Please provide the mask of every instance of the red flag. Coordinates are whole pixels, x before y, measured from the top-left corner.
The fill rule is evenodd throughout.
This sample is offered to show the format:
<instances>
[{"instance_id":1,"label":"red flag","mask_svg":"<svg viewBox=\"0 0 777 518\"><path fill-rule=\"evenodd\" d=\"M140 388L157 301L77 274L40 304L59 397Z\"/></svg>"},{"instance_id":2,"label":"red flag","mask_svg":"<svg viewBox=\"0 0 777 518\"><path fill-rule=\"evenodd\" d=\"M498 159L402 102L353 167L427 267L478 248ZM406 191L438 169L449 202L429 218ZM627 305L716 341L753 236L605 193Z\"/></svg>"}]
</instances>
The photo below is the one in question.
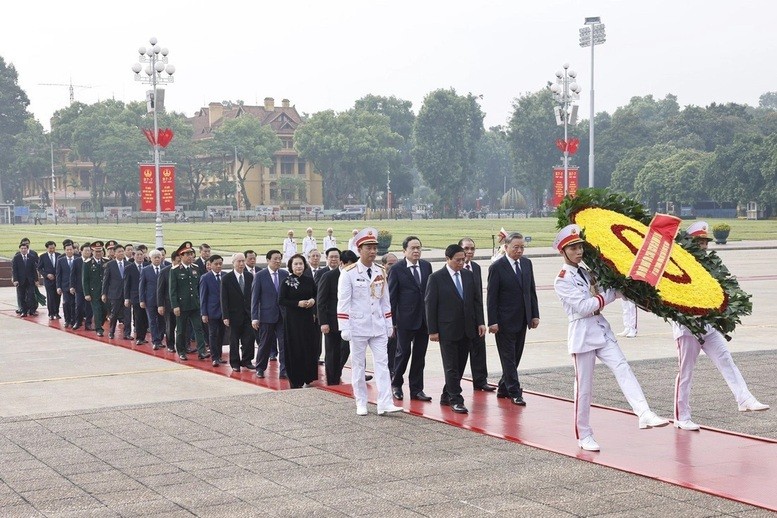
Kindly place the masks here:
<instances>
[{"instance_id":1,"label":"red flag","mask_svg":"<svg viewBox=\"0 0 777 518\"><path fill-rule=\"evenodd\" d=\"M578 138L573 138L568 141L567 145L567 149L570 155L574 155L577 151L579 147L580 142Z\"/></svg>"},{"instance_id":2,"label":"red flag","mask_svg":"<svg viewBox=\"0 0 777 518\"><path fill-rule=\"evenodd\" d=\"M557 148L560 150L558 151L564 152L566 149L566 142L562 139L557 139L555 143Z\"/></svg>"},{"instance_id":3,"label":"red flag","mask_svg":"<svg viewBox=\"0 0 777 518\"><path fill-rule=\"evenodd\" d=\"M158 135L157 142L160 147L166 148L168 144L172 141L173 137L173 131L169 128L163 129L158 130Z\"/></svg>"},{"instance_id":4,"label":"red flag","mask_svg":"<svg viewBox=\"0 0 777 518\"><path fill-rule=\"evenodd\" d=\"M636 256L628 276L632 279L647 282L653 286L657 285L669 261L675 237L681 223L680 218L664 214L656 214L651 222L646 236L641 247Z\"/></svg>"}]
</instances>

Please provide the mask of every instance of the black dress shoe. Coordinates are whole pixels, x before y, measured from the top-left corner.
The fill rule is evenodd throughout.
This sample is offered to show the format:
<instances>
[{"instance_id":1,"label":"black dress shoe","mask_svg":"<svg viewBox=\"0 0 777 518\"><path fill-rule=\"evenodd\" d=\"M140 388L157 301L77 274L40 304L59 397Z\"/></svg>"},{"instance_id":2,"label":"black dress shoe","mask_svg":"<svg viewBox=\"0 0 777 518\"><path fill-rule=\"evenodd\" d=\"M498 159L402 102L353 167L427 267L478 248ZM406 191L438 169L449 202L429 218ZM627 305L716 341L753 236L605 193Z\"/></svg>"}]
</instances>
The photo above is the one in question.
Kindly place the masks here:
<instances>
[{"instance_id":1,"label":"black dress shoe","mask_svg":"<svg viewBox=\"0 0 777 518\"><path fill-rule=\"evenodd\" d=\"M177 352L175 350L175 348L171 347L167 347L167 352L173 353Z\"/></svg>"},{"instance_id":2,"label":"black dress shoe","mask_svg":"<svg viewBox=\"0 0 777 518\"><path fill-rule=\"evenodd\" d=\"M422 391L419 392L413 395L411 395L411 400L416 400L423 401L427 402L432 401L432 398L428 396Z\"/></svg>"},{"instance_id":3,"label":"black dress shoe","mask_svg":"<svg viewBox=\"0 0 777 518\"><path fill-rule=\"evenodd\" d=\"M80 324L76 324L72 326L72 330L78 330L81 326Z\"/></svg>"},{"instance_id":4,"label":"black dress shoe","mask_svg":"<svg viewBox=\"0 0 777 518\"><path fill-rule=\"evenodd\" d=\"M450 406L450 400L447 398L441 396L440 401L440 405L443 406Z\"/></svg>"},{"instance_id":5,"label":"black dress shoe","mask_svg":"<svg viewBox=\"0 0 777 518\"><path fill-rule=\"evenodd\" d=\"M93 329L94 328L90 325L85 325L84 328L86 331L92 331Z\"/></svg>"},{"instance_id":6,"label":"black dress shoe","mask_svg":"<svg viewBox=\"0 0 777 518\"><path fill-rule=\"evenodd\" d=\"M526 403L522 397L523 396L519 396L517 397L511 398L511 402L515 405L522 406L526 406Z\"/></svg>"},{"instance_id":7,"label":"black dress shoe","mask_svg":"<svg viewBox=\"0 0 777 518\"><path fill-rule=\"evenodd\" d=\"M399 400L403 400L403 393L401 389L395 388L393 389L392 390L392 394L393 398Z\"/></svg>"},{"instance_id":8,"label":"black dress shoe","mask_svg":"<svg viewBox=\"0 0 777 518\"><path fill-rule=\"evenodd\" d=\"M208 354L198 354L198 359L201 360L205 360L210 357L210 353L206 353Z\"/></svg>"},{"instance_id":9,"label":"black dress shoe","mask_svg":"<svg viewBox=\"0 0 777 518\"><path fill-rule=\"evenodd\" d=\"M213 360L213 361L218 364L226 364L229 363L221 358L217 358Z\"/></svg>"},{"instance_id":10,"label":"black dress shoe","mask_svg":"<svg viewBox=\"0 0 777 518\"><path fill-rule=\"evenodd\" d=\"M109 333L109 339L114 339L115 335L114 333L110 332Z\"/></svg>"},{"instance_id":11,"label":"black dress shoe","mask_svg":"<svg viewBox=\"0 0 777 518\"><path fill-rule=\"evenodd\" d=\"M182 361L188 361L188 359L186 355L184 354L179 354L179 359Z\"/></svg>"},{"instance_id":12,"label":"black dress shoe","mask_svg":"<svg viewBox=\"0 0 777 518\"><path fill-rule=\"evenodd\" d=\"M241 367L239 366L235 367L232 367L232 371L235 372L241 372ZM215 367L215 363L214 361L214 365Z\"/></svg>"},{"instance_id":13,"label":"black dress shoe","mask_svg":"<svg viewBox=\"0 0 777 518\"><path fill-rule=\"evenodd\" d=\"M187 354L191 354L197 351L196 350L195 348L187 348L186 352Z\"/></svg>"},{"instance_id":14,"label":"black dress shoe","mask_svg":"<svg viewBox=\"0 0 777 518\"><path fill-rule=\"evenodd\" d=\"M136 340L135 343L136 346L139 346L147 343L147 341L145 340Z\"/></svg>"},{"instance_id":15,"label":"black dress shoe","mask_svg":"<svg viewBox=\"0 0 777 518\"><path fill-rule=\"evenodd\" d=\"M365 375L365 381L368 382L372 380L373 378L373 376L371 375Z\"/></svg>"},{"instance_id":16,"label":"black dress shoe","mask_svg":"<svg viewBox=\"0 0 777 518\"><path fill-rule=\"evenodd\" d=\"M490 385L484 385L482 386L477 386L473 387L474 390L479 391L491 392L496 390L496 388Z\"/></svg>"},{"instance_id":17,"label":"black dress shoe","mask_svg":"<svg viewBox=\"0 0 777 518\"><path fill-rule=\"evenodd\" d=\"M322 360L318 360L318 365L325 365L325 362Z\"/></svg>"},{"instance_id":18,"label":"black dress shoe","mask_svg":"<svg viewBox=\"0 0 777 518\"><path fill-rule=\"evenodd\" d=\"M153 349L155 351L160 349L161 347L161 345L159 344L153 344L152 350Z\"/></svg>"},{"instance_id":19,"label":"black dress shoe","mask_svg":"<svg viewBox=\"0 0 777 518\"><path fill-rule=\"evenodd\" d=\"M454 413L464 414L468 414L468 410L462 403L458 403L451 406L451 408Z\"/></svg>"},{"instance_id":20,"label":"black dress shoe","mask_svg":"<svg viewBox=\"0 0 777 518\"><path fill-rule=\"evenodd\" d=\"M125 340L132 340L132 337L129 335L124 335L123 338Z\"/></svg>"},{"instance_id":21,"label":"black dress shoe","mask_svg":"<svg viewBox=\"0 0 777 518\"><path fill-rule=\"evenodd\" d=\"M212 367L217 367L219 366L219 362L214 360L213 362L212 360Z\"/></svg>"},{"instance_id":22,"label":"black dress shoe","mask_svg":"<svg viewBox=\"0 0 777 518\"><path fill-rule=\"evenodd\" d=\"M279 379L288 379L288 376L286 372L283 372L279 374Z\"/></svg>"},{"instance_id":23,"label":"black dress shoe","mask_svg":"<svg viewBox=\"0 0 777 518\"><path fill-rule=\"evenodd\" d=\"M104 336L104 332L102 331L97 331L96 333L98 337L102 337Z\"/></svg>"},{"instance_id":24,"label":"black dress shoe","mask_svg":"<svg viewBox=\"0 0 777 518\"><path fill-rule=\"evenodd\" d=\"M256 377L261 379L265 378L265 374L264 370L258 369L256 369Z\"/></svg>"},{"instance_id":25,"label":"black dress shoe","mask_svg":"<svg viewBox=\"0 0 777 518\"><path fill-rule=\"evenodd\" d=\"M500 399L508 399L512 397L509 394L505 393L497 392L496 396Z\"/></svg>"},{"instance_id":26,"label":"black dress shoe","mask_svg":"<svg viewBox=\"0 0 777 518\"><path fill-rule=\"evenodd\" d=\"M273 356L275 355L269 357L269 361L277 361L277 356Z\"/></svg>"}]
</instances>

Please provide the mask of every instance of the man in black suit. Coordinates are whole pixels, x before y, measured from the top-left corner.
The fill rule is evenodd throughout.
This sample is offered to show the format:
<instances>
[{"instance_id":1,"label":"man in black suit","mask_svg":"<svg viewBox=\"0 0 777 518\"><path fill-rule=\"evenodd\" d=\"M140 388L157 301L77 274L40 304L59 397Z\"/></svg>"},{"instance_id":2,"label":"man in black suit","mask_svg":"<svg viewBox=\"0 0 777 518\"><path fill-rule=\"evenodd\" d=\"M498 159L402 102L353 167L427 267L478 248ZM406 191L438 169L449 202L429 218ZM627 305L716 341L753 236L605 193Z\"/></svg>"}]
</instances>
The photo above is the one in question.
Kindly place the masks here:
<instances>
[{"instance_id":1,"label":"man in black suit","mask_svg":"<svg viewBox=\"0 0 777 518\"><path fill-rule=\"evenodd\" d=\"M164 317L158 313L157 288L162 271L161 265L163 256L161 251L155 249L149 253L150 263L147 267L144 267L140 275L139 291L138 295L140 308L145 310L147 320L151 334L153 351L161 349L162 336L164 332Z\"/></svg>"},{"instance_id":2,"label":"man in black suit","mask_svg":"<svg viewBox=\"0 0 777 518\"><path fill-rule=\"evenodd\" d=\"M461 381L473 339L485 336L486 329L483 315L482 292L478 290L472 273L464 269L465 253L462 247L457 244L451 244L445 249L446 266L432 274L429 278L425 294L425 306L430 340L439 342L445 378L445 383L440 401L441 405L449 405L454 412L464 414L468 412L461 394Z\"/></svg>"},{"instance_id":3,"label":"man in black suit","mask_svg":"<svg viewBox=\"0 0 777 518\"><path fill-rule=\"evenodd\" d=\"M489 392L495 390L494 386L488 384L487 358L485 336L477 336L472 342L472 347L470 351L470 366L472 374L473 389ZM476 288L482 296L482 277L480 265L473 261L473 258L476 250L476 246L473 239L469 237L464 237L457 243L464 250L465 258L464 269L472 272L474 277Z\"/></svg>"},{"instance_id":4,"label":"man in black suit","mask_svg":"<svg viewBox=\"0 0 777 518\"><path fill-rule=\"evenodd\" d=\"M337 248L327 250L327 268L324 273L318 275L317 286L317 297L316 302L317 316L321 332L324 336L325 360L326 385L339 385L341 381L342 369L345 362L342 358L342 340L337 321L337 292L340 273L340 253ZM331 267L336 264L335 268Z\"/></svg>"},{"instance_id":5,"label":"man in black suit","mask_svg":"<svg viewBox=\"0 0 777 518\"><path fill-rule=\"evenodd\" d=\"M91 330L93 313L91 303L86 302L82 280L83 270L85 262L90 260L92 256L91 245L90 241L80 245L80 255L74 258L70 281L70 291L73 295L75 299L75 323L72 330L78 330L83 324L86 330Z\"/></svg>"},{"instance_id":6,"label":"man in black suit","mask_svg":"<svg viewBox=\"0 0 777 518\"><path fill-rule=\"evenodd\" d=\"M408 378L411 399L429 401L433 399L424 393L423 373L425 364L425 357L429 339L424 308L424 295L428 279L432 272L431 263L421 259L421 240L415 236L408 236L403 242L404 258L394 265L388 278L392 314L397 333L397 348L392 379L392 391L394 399L403 400L402 386L404 381L403 377L410 361L410 370Z\"/></svg>"},{"instance_id":7,"label":"man in black suit","mask_svg":"<svg viewBox=\"0 0 777 518\"><path fill-rule=\"evenodd\" d=\"M19 248L19 253L14 256L12 260L12 280L17 292L17 298L19 303L20 317L37 314L37 302L35 296L36 283L38 279L37 266L37 256L33 256L30 252L29 247L29 242L21 241Z\"/></svg>"},{"instance_id":8,"label":"man in black suit","mask_svg":"<svg viewBox=\"0 0 777 518\"><path fill-rule=\"evenodd\" d=\"M38 269L42 278L46 292L47 302L47 307L49 320L59 319L60 296L57 292L56 279L56 264L61 254L56 252L56 245L54 241L45 242L46 252L41 254L38 261Z\"/></svg>"},{"instance_id":9,"label":"man in black suit","mask_svg":"<svg viewBox=\"0 0 777 518\"><path fill-rule=\"evenodd\" d=\"M211 254L211 247L206 243L202 243L199 247L199 256L194 262L198 270L200 277L206 273L207 273L207 268L208 260Z\"/></svg>"},{"instance_id":10,"label":"man in black suit","mask_svg":"<svg viewBox=\"0 0 777 518\"><path fill-rule=\"evenodd\" d=\"M169 281L171 269L179 267L180 263L180 258L176 249L171 254L172 263L164 266L160 272L157 285L157 311L165 320L165 331L167 352L176 352L175 343L175 333L177 321L175 314L173 313L169 295Z\"/></svg>"},{"instance_id":11,"label":"man in black suit","mask_svg":"<svg viewBox=\"0 0 777 518\"><path fill-rule=\"evenodd\" d=\"M67 328L75 326L75 295L70 291L71 285L71 272L73 267L74 257L74 249L72 240L66 239L63 243L64 255L58 259L56 266L55 277L56 286L58 295L62 297L63 302L62 304L65 322L63 327Z\"/></svg>"},{"instance_id":12,"label":"man in black suit","mask_svg":"<svg viewBox=\"0 0 777 518\"><path fill-rule=\"evenodd\" d=\"M131 324L131 312L124 304L124 278L126 274L126 269L128 265L125 258L123 245L116 243L113 249L115 258L106 264L103 276L102 283L101 299L103 303L108 304L110 309L109 324L109 338L113 339L115 336L116 326L119 319L123 320L124 330L123 338L127 340L131 340L130 332Z\"/></svg>"},{"instance_id":13,"label":"man in black suit","mask_svg":"<svg viewBox=\"0 0 777 518\"><path fill-rule=\"evenodd\" d=\"M133 251L133 261L127 266L124 278L124 282L123 286L125 307L131 310L132 314L132 320L135 330L135 345L142 345L147 343L146 336L148 330L149 324L145 309L140 306L140 281L142 272L147 265L144 261L145 257L145 253L142 249L138 248ZM129 320L125 320L125 335L130 334L126 331L129 326Z\"/></svg>"},{"instance_id":14,"label":"man in black suit","mask_svg":"<svg viewBox=\"0 0 777 518\"><path fill-rule=\"evenodd\" d=\"M257 259L257 253L253 250L250 249L243 252L245 259L245 271L250 272L254 277L263 269L256 265Z\"/></svg>"},{"instance_id":15,"label":"man in black suit","mask_svg":"<svg viewBox=\"0 0 777 518\"><path fill-rule=\"evenodd\" d=\"M505 238L506 254L489 266L487 296L487 304L489 332L496 334L496 341L503 373L497 389L497 397L510 399L513 404L522 406L526 404L522 397L522 391L517 371L523 351L527 328L535 329L539 324L539 310L532 264L528 258L522 257L525 247L525 241L521 233L513 232Z\"/></svg>"},{"instance_id":16,"label":"man in black suit","mask_svg":"<svg viewBox=\"0 0 777 518\"><path fill-rule=\"evenodd\" d=\"M224 325L229 331L229 362L233 371L240 372L242 366L251 369L253 365L255 336L251 323L251 297L252 287L254 276L245 269L245 256L241 253L235 253L232 259L233 271L222 275L220 299L222 317Z\"/></svg>"}]
</instances>

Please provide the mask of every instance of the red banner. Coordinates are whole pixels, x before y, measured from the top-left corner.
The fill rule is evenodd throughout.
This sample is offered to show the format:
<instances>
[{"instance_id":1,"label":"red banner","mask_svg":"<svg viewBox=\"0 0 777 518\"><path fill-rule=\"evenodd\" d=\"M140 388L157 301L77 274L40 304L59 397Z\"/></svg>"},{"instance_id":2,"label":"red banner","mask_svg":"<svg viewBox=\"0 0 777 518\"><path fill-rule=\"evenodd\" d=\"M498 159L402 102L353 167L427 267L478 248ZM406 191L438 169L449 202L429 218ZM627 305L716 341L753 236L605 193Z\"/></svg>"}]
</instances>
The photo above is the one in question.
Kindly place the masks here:
<instances>
[{"instance_id":1,"label":"red banner","mask_svg":"<svg viewBox=\"0 0 777 518\"><path fill-rule=\"evenodd\" d=\"M556 167L553 171L553 193L552 204L555 208L561 203L564 197L564 171L563 167ZM568 174L567 193L572 196L575 196L578 186L578 167L568 167Z\"/></svg>"},{"instance_id":2,"label":"red banner","mask_svg":"<svg viewBox=\"0 0 777 518\"><path fill-rule=\"evenodd\" d=\"M669 261L675 237L681 223L680 218L664 214L656 214L650 224L648 232L641 247L636 256L628 276L635 280L647 282L653 286L657 285Z\"/></svg>"},{"instance_id":3,"label":"red banner","mask_svg":"<svg viewBox=\"0 0 777 518\"><path fill-rule=\"evenodd\" d=\"M140 212L156 212L156 181L155 168L154 164L140 164ZM159 166L160 174L160 190L161 212L175 212L175 166L167 164Z\"/></svg>"}]
</instances>

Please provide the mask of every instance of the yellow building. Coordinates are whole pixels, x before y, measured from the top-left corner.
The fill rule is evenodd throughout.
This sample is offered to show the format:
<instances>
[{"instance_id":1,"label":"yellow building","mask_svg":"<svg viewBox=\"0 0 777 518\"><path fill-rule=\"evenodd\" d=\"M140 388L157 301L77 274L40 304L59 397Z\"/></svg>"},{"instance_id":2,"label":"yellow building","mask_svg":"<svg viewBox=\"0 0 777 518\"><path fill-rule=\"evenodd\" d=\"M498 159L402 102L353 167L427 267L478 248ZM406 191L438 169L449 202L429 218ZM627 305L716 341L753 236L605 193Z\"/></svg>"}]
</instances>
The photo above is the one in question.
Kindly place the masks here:
<instances>
[{"instance_id":1,"label":"yellow building","mask_svg":"<svg viewBox=\"0 0 777 518\"><path fill-rule=\"evenodd\" d=\"M270 126L276 132L284 147L274 154L274 162L271 167L257 166L251 169L246 176L245 185L250 207L261 206L298 206L302 204L315 205L323 205L322 176L315 172L312 163L300 158L294 147L294 131L303 122L295 106L291 106L288 99L283 99L280 106L275 106L274 98L266 97L263 106L251 106L217 102L213 102L197 111L193 117L187 120L193 125L193 139L200 140L212 138L214 131L227 120L245 116L258 118L262 123ZM304 196L300 197L299 189L284 189L282 178L297 179L305 182ZM237 165L233 161L225 165L228 171L234 171ZM215 179L207 180L205 186L210 183L219 181Z\"/></svg>"}]
</instances>

